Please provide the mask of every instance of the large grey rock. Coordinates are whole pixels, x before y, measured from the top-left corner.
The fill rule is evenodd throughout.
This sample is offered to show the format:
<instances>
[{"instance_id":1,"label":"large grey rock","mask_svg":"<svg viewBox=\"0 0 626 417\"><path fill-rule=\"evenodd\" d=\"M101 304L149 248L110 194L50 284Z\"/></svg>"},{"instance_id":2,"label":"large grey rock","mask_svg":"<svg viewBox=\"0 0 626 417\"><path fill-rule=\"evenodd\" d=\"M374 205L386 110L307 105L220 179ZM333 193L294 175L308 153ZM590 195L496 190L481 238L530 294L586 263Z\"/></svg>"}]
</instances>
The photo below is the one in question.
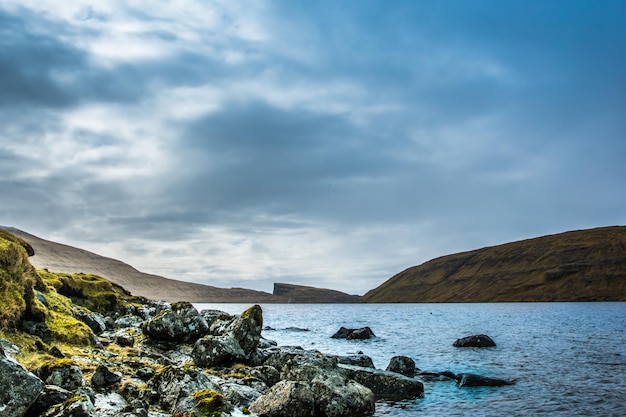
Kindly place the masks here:
<instances>
[{"instance_id":1,"label":"large grey rock","mask_svg":"<svg viewBox=\"0 0 626 417\"><path fill-rule=\"evenodd\" d=\"M307 384L303 382L293 381L280 381L272 387L250 405L249 410L254 413L262 417L315 417L315 399L312 392Z\"/></svg>"},{"instance_id":2,"label":"large grey rock","mask_svg":"<svg viewBox=\"0 0 626 417\"><path fill-rule=\"evenodd\" d=\"M119 417L124 411L128 404L126 400L119 394L115 392L103 392L95 395L94 406L98 417Z\"/></svg>"},{"instance_id":3,"label":"large grey rock","mask_svg":"<svg viewBox=\"0 0 626 417\"><path fill-rule=\"evenodd\" d=\"M395 356L391 358L391 359L386 369L388 371L398 373L408 377L414 377L416 372L416 368L414 360L408 357L404 356Z\"/></svg>"},{"instance_id":4,"label":"large grey rock","mask_svg":"<svg viewBox=\"0 0 626 417\"><path fill-rule=\"evenodd\" d=\"M493 339L486 335L482 334L477 335L473 335L458 339L453 343L453 347L492 347L497 346Z\"/></svg>"},{"instance_id":5,"label":"large grey rock","mask_svg":"<svg viewBox=\"0 0 626 417\"><path fill-rule=\"evenodd\" d=\"M262 308L258 305L254 305L245 311L230 324L225 333L230 334L236 339L247 356L258 346L260 340L263 323Z\"/></svg>"},{"instance_id":6,"label":"large grey rock","mask_svg":"<svg viewBox=\"0 0 626 417\"><path fill-rule=\"evenodd\" d=\"M229 365L234 362L246 360L246 355L234 336L230 335L226 336L206 336L196 341L191 355L195 364L200 367L208 367Z\"/></svg>"},{"instance_id":7,"label":"large grey rock","mask_svg":"<svg viewBox=\"0 0 626 417\"><path fill-rule=\"evenodd\" d=\"M70 391L79 388L84 384L82 371L78 365L72 361L67 359L60 359L56 361L42 366L37 371L38 376L44 381L46 385L55 385Z\"/></svg>"},{"instance_id":8,"label":"large grey rock","mask_svg":"<svg viewBox=\"0 0 626 417\"><path fill-rule=\"evenodd\" d=\"M347 365L340 365L348 377L369 388L374 394L377 400L384 400L397 401L424 397L424 388L423 383L415 379L407 377L398 373L369 368Z\"/></svg>"},{"instance_id":9,"label":"large grey rock","mask_svg":"<svg viewBox=\"0 0 626 417\"><path fill-rule=\"evenodd\" d=\"M173 303L170 309L166 309L150 320L146 321L142 326L143 333L154 340L172 342L179 342L184 343L193 342L208 333L209 327L206 321L198 312L191 303L185 302Z\"/></svg>"},{"instance_id":10,"label":"large grey rock","mask_svg":"<svg viewBox=\"0 0 626 417\"><path fill-rule=\"evenodd\" d=\"M0 414L4 417L21 417L35 400L43 389L43 384L41 380L15 361L9 356L5 354L4 349L0 346Z\"/></svg>"},{"instance_id":11,"label":"large grey rock","mask_svg":"<svg viewBox=\"0 0 626 417\"><path fill-rule=\"evenodd\" d=\"M272 365L281 371L281 381L294 381L308 384L309 388L313 395L316 416L367 416L373 414L375 407L375 397L371 390L357 382L348 379L343 370L339 368L335 359L314 351L306 351L295 348L289 348L283 351L279 349L268 358L265 365Z\"/></svg>"},{"instance_id":12,"label":"large grey rock","mask_svg":"<svg viewBox=\"0 0 626 417\"><path fill-rule=\"evenodd\" d=\"M459 387L470 387L493 386L499 386L512 385L516 382L510 380L495 378L487 377L479 375L467 373L457 375L457 383Z\"/></svg>"}]
</instances>

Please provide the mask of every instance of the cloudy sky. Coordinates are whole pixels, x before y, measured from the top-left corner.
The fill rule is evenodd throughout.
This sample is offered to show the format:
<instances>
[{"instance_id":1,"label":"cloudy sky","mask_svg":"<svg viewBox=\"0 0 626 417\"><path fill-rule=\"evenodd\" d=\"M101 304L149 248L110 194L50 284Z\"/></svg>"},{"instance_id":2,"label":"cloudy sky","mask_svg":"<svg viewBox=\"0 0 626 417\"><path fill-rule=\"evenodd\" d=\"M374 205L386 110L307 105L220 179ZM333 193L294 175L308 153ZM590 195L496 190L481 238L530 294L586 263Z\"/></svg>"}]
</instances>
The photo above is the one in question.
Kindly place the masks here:
<instances>
[{"instance_id":1,"label":"cloudy sky","mask_svg":"<svg viewBox=\"0 0 626 417\"><path fill-rule=\"evenodd\" d=\"M128 262L142 271L224 287L238 286L271 291L273 281L325 287L361 294L405 268L442 255L561 231L626 223L626 1L318 1L172 1L0 0L0 224Z\"/></svg>"}]
</instances>

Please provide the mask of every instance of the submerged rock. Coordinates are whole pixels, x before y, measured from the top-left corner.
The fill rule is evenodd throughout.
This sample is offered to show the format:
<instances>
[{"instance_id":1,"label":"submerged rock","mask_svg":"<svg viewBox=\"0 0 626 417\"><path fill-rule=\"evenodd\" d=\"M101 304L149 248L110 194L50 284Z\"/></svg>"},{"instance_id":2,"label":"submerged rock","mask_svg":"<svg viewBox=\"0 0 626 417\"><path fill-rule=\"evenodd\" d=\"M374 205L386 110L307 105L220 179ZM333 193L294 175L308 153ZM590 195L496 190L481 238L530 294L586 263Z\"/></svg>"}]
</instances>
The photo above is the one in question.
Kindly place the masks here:
<instances>
[{"instance_id":1,"label":"submerged rock","mask_svg":"<svg viewBox=\"0 0 626 417\"><path fill-rule=\"evenodd\" d=\"M458 339L453 343L453 347L493 347L497 344L489 336L482 334L473 335Z\"/></svg>"},{"instance_id":2,"label":"submerged rock","mask_svg":"<svg viewBox=\"0 0 626 417\"><path fill-rule=\"evenodd\" d=\"M367 326L365 327L356 329L341 327L336 333L331 336L331 338L339 339L356 340L362 340L369 339L375 337L375 335L371 329Z\"/></svg>"},{"instance_id":3,"label":"submerged rock","mask_svg":"<svg viewBox=\"0 0 626 417\"><path fill-rule=\"evenodd\" d=\"M416 368L414 360L408 357L404 356L395 356L391 358L391 359L386 369L388 371L398 373L408 377L414 377L416 372Z\"/></svg>"},{"instance_id":4,"label":"submerged rock","mask_svg":"<svg viewBox=\"0 0 626 417\"><path fill-rule=\"evenodd\" d=\"M0 409L3 417L21 417L35 400L43 388L43 382L21 365L14 361L11 357L6 355L0 344L0 388Z\"/></svg>"},{"instance_id":5,"label":"submerged rock","mask_svg":"<svg viewBox=\"0 0 626 417\"><path fill-rule=\"evenodd\" d=\"M496 378L487 377L479 375L467 373L457 375L457 383L459 387L473 387L490 386L494 387L501 386L511 385L515 384L515 381Z\"/></svg>"}]
</instances>

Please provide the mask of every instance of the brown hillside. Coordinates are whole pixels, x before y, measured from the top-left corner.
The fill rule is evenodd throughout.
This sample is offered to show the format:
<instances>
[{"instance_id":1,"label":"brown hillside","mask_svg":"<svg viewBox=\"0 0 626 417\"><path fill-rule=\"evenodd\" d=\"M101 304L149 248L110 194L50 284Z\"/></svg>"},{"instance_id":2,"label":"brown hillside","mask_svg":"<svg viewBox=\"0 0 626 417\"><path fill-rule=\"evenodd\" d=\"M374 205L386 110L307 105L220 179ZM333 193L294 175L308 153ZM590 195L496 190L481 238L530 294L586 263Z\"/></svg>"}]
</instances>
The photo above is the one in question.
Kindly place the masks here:
<instances>
[{"instance_id":1,"label":"brown hillside","mask_svg":"<svg viewBox=\"0 0 626 417\"><path fill-rule=\"evenodd\" d=\"M394 276L378 287L365 294L359 301L379 303L396 302L495 302L518 301L626 301L626 227L615 226L555 234L441 257L407 269Z\"/></svg>"},{"instance_id":2,"label":"brown hillside","mask_svg":"<svg viewBox=\"0 0 626 417\"><path fill-rule=\"evenodd\" d=\"M312 302L305 300L308 287L311 293L310 298L322 302L334 303L338 292L309 287L292 286L299 289L297 300L293 297L284 297L264 292L241 288L223 288L206 285L175 280L156 275L148 274L139 271L127 264L115 259L104 257L88 251L46 240L14 228L5 227L9 232L27 242L34 248L34 254L30 259L31 264L38 268L58 272L75 273L80 272L97 275L106 278L130 291L134 295L140 295L148 298L172 302L179 301L214 303L287 303ZM323 297L326 291L329 298Z\"/></svg>"}]
</instances>

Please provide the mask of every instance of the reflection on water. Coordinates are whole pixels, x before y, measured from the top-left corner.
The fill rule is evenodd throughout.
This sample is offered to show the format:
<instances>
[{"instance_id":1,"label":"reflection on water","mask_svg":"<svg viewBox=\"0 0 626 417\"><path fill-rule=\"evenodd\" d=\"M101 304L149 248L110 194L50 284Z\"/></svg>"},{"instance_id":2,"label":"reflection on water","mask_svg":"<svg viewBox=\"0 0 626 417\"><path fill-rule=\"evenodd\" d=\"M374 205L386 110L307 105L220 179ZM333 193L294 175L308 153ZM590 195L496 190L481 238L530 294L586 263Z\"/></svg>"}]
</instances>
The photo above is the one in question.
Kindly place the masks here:
<instances>
[{"instance_id":1,"label":"reflection on water","mask_svg":"<svg viewBox=\"0 0 626 417\"><path fill-rule=\"evenodd\" d=\"M490 416L515 415L535 415L626 416L626 334L626 303L482 303L478 304L394 304L372 305L353 304L283 305L273 304L263 305L265 325L276 330L264 331L264 337L275 340L281 345L296 345L333 354L348 354L362 351L373 359L376 367L384 369L393 355L411 356L421 370L434 371L470 372L495 377L517 379L517 385L492 388L459 388L451 381L425 382L425 398L413 401L389 404L377 403L377 416L409 416L418 414L433 416L458 416L472 414ZM458 349L451 345L457 338L478 333L489 334L497 343L496 348L478 349ZM329 338L340 326L351 327L369 326L378 337L367 341L349 341ZM235 304L196 304L197 309L214 308L233 313L241 313L249 305ZM288 328L307 328L308 333Z\"/></svg>"}]
</instances>

